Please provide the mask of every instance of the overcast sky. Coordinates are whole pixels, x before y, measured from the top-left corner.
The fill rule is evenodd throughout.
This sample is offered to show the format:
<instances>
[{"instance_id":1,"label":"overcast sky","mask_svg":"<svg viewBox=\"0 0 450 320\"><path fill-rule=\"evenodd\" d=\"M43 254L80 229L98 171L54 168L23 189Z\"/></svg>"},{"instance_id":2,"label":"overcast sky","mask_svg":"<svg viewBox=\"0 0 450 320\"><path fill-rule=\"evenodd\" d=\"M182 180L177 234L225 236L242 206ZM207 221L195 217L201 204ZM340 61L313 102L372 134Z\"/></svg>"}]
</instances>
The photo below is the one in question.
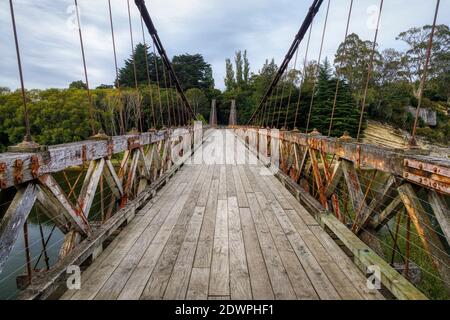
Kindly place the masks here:
<instances>
[{"instance_id":1,"label":"overcast sky","mask_svg":"<svg viewBox=\"0 0 450 320\"><path fill-rule=\"evenodd\" d=\"M312 0L147 0L146 4L169 56L186 53L201 53L212 66L217 89L224 88L225 58L233 58L235 51L247 49L252 71L257 73L266 58L274 58L278 64L282 60L307 12ZM26 87L31 88L67 87L71 81L84 79L78 34L75 28L73 0L14 0L16 18ZM81 21L90 83L93 88L101 83L112 84L114 77L114 67L107 0L78 0L81 13ZM397 34L414 26L421 26L432 22L435 4L435 0L385 0L379 37L380 49L391 47L401 50L405 46L395 39ZM9 7L9 0L0 0L0 86L17 88L19 83ZM332 58L337 47L344 37L346 17L350 0L331 0L330 14L323 55ZM119 62L120 66L131 53L126 0L111 0ZM374 32L374 19L379 0L355 0L350 32L357 32L363 39L372 39ZM325 0L314 24L310 59L317 59L327 1ZM142 41L139 16L133 0L130 0L133 24L134 42ZM450 0L442 0L437 23L450 24ZM304 56L305 41L300 47L299 56ZM147 42L151 38L146 34Z\"/></svg>"}]
</instances>

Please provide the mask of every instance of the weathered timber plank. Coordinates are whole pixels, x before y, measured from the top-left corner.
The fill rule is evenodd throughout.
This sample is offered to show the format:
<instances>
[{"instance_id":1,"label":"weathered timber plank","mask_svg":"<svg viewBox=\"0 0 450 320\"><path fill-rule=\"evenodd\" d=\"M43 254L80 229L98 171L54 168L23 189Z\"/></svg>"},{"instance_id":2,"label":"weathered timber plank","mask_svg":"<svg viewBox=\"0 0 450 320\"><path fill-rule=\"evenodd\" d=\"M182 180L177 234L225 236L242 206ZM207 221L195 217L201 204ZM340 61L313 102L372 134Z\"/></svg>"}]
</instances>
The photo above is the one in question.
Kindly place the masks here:
<instances>
[{"instance_id":1,"label":"weathered timber plank","mask_svg":"<svg viewBox=\"0 0 450 320\"><path fill-rule=\"evenodd\" d=\"M227 200L218 200L217 206L213 250L210 275L209 295L215 295L219 296L224 295L230 295L229 266L229 252L228 229L228 217Z\"/></svg>"},{"instance_id":2,"label":"weathered timber plank","mask_svg":"<svg viewBox=\"0 0 450 320\"><path fill-rule=\"evenodd\" d=\"M219 179L213 179L211 184L211 188L207 202L203 223L199 238L199 242L197 248L194 261L194 267L205 268L209 268L211 265L211 261L214 238L214 234L216 219L217 203L218 197L219 183ZM219 170L219 166L215 166L215 170Z\"/></svg>"},{"instance_id":3,"label":"weathered timber plank","mask_svg":"<svg viewBox=\"0 0 450 320\"><path fill-rule=\"evenodd\" d=\"M378 230L384 226L398 211L402 205L402 201L400 196L398 194L383 210L383 211L373 217L370 222L370 227L373 229Z\"/></svg>"},{"instance_id":4,"label":"weathered timber plank","mask_svg":"<svg viewBox=\"0 0 450 320\"><path fill-rule=\"evenodd\" d=\"M29 214L33 207L36 200L36 187L34 183L29 183L28 185L20 187L17 192L2 219L0 226L0 274L4 264L7 260L13 248L19 234Z\"/></svg>"},{"instance_id":5,"label":"weathered timber plank","mask_svg":"<svg viewBox=\"0 0 450 320\"><path fill-rule=\"evenodd\" d=\"M105 179L107 182L115 197L120 199L124 194L122 184L117 174L111 161L111 160L107 159L105 162L106 167L104 170L104 175Z\"/></svg>"},{"instance_id":6,"label":"weathered timber plank","mask_svg":"<svg viewBox=\"0 0 450 320\"><path fill-rule=\"evenodd\" d=\"M123 288L120 292L118 299L139 299L152 272L159 258L182 211L184 206L188 199L191 189L201 171L197 168L190 178L190 181L181 195L175 195L176 199L173 206L164 222L148 246L146 246L145 252L136 253L141 256L138 264L133 268L132 272ZM123 266L127 269L127 264Z\"/></svg>"},{"instance_id":7,"label":"weathered timber plank","mask_svg":"<svg viewBox=\"0 0 450 320\"><path fill-rule=\"evenodd\" d=\"M89 234L90 230L89 225L85 217L81 213L77 212L75 208L71 202L67 198L64 192L52 175L44 175L39 178L41 190L56 203L60 206L62 210L62 214L70 221L73 227L83 234Z\"/></svg>"},{"instance_id":8,"label":"weathered timber plank","mask_svg":"<svg viewBox=\"0 0 450 320\"><path fill-rule=\"evenodd\" d=\"M244 243L246 254L253 298L257 300L265 299L270 300L274 299L274 295L264 259L261 249L251 213L249 208L241 208L239 209L242 226L242 230Z\"/></svg>"},{"instance_id":9,"label":"weathered timber plank","mask_svg":"<svg viewBox=\"0 0 450 320\"><path fill-rule=\"evenodd\" d=\"M380 267L381 277L381 283L395 296L399 299L414 300L427 300L426 296L424 295L400 274L395 270L364 243L360 239L338 220L330 214L326 215L321 215L321 222L334 233L353 254L353 258L358 267L365 273L367 271L367 267L377 265Z\"/></svg>"},{"instance_id":10,"label":"weathered timber plank","mask_svg":"<svg viewBox=\"0 0 450 320\"><path fill-rule=\"evenodd\" d=\"M232 168L233 176L235 184L237 200L238 200L239 207L248 207L248 203L245 192L237 166L233 166Z\"/></svg>"},{"instance_id":11,"label":"weathered timber plank","mask_svg":"<svg viewBox=\"0 0 450 320\"><path fill-rule=\"evenodd\" d=\"M191 274L188 289L186 296L186 300L206 300L208 297L208 289L210 268L193 268Z\"/></svg>"},{"instance_id":12,"label":"weathered timber plank","mask_svg":"<svg viewBox=\"0 0 450 320\"><path fill-rule=\"evenodd\" d=\"M322 292L322 284L316 288L317 284L312 283L314 279L310 279L305 271L304 261L307 254L298 257L296 253L296 249L288 239L291 235L285 233L285 232L275 216L272 205L276 202L276 200L268 201L261 192L254 193L255 194L271 235L291 283L297 299L305 300L318 299L316 291ZM316 262L317 268L312 272L316 272L321 277L326 277ZM327 288L331 295L334 291L335 292L331 284ZM283 210L279 204L276 208L278 210ZM335 293L335 298L339 298L339 294ZM313 259L309 252L309 258Z\"/></svg>"},{"instance_id":13,"label":"weathered timber plank","mask_svg":"<svg viewBox=\"0 0 450 320\"><path fill-rule=\"evenodd\" d=\"M82 288L73 295L72 299L83 300L93 299L131 249L131 248L149 225L159 223L162 215L161 210L166 203L171 199L171 194L178 193L182 191L183 186L173 183L164 187L161 191L161 195L158 202L150 207L145 206L142 210L146 213L139 222L139 224L135 223L129 225L125 232L120 232L118 239L114 240L112 244L115 248L104 261L95 262L88 270L93 270L90 274L81 275L85 278ZM175 176L174 182L181 179L183 175Z\"/></svg>"},{"instance_id":14,"label":"weathered timber plank","mask_svg":"<svg viewBox=\"0 0 450 320\"><path fill-rule=\"evenodd\" d=\"M450 244L450 210L447 205L444 198L440 195L434 191L428 191L428 200L432 208L436 218L438 221L442 231L446 238L448 244Z\"/></svg>"},{"instance_id":15,"label":"weathered timber plank","mask_svg":"<svg viewBox=\"0 0 450 320\"><path fill-rule=\"evenodd\" d=\"M230 197L228 200L228 227L229 247L230 279L230 293L231 299L252 299L252 294L250 282L249 273L247 266L247 261L245 253L244 242L242 234L242 230L239 213L238 201L236 197Z\"/></svg>"},{"instance_id":16,"label":"weathered timber plank","mask_svg":"<svg viewBox=\"0 0 450 320\"><path fill-rule=\"evenodd\" d=\"M207 167L202 167L200 175L192 190L188 201L185 205L181 214L168 241L148 282L140 298L141 299L162 299L173 270L176 260L183 242L186 236L187 230L187 226L196 208L196 202L207 174ZM191 164L185 167L186 171L190 171Z\"/></svg>"},{"instance_id":17,"label":"weathered timber plank","mask_svg":"<svg viewBox=\"0 0 450 320\"><path fill-rule=\"evenodd\" d=\"M259 206L257 198L254 194L248 193L247 196L249 203L250 210L252 215L264 259L271 282L273 291L276 299L295 299L296 295L289 279L288 275L273 239L262 212Z\"/></svg>"},{"instance_id":18,"label":"weathered timber plank","mask_svg":"<svg viewBox=\"0 0 450 320\"><path fill-rule=\"evenodd\" d=\"M93 169L91 174L87 173L82 187L78 199L78 203L77 203L80 207L81 213L87 218L88 218L90 211L102 173L104 168L105 161L103 158L92 163L93 165Z\"/></svg>"},{"instance_id":19,"label":"weathered timber plank","mask_svg":"<svg viewBox=\"0 0 450 320\"><path fill-rule=\"evenodd\" d=\"M448 290L450 293L450 258L440 240L433 227L429 216L421 204L415 192L410 184L404 184L397 189L408 214L415 227L425 249L428 253Z\"/></svg>"},{"instance_id":20,"label":"weathered timber plank","mask_svg":"<svg viewBox=\"0 0 450 320\"><path fill-rule=\"evenodd\" d=\"M190 277L198 239L202 223L205 207L196 207L188 227L184 241L181 247L171 276L164 295L164 299L185 299Z\"/></svg>"}]
</instances>

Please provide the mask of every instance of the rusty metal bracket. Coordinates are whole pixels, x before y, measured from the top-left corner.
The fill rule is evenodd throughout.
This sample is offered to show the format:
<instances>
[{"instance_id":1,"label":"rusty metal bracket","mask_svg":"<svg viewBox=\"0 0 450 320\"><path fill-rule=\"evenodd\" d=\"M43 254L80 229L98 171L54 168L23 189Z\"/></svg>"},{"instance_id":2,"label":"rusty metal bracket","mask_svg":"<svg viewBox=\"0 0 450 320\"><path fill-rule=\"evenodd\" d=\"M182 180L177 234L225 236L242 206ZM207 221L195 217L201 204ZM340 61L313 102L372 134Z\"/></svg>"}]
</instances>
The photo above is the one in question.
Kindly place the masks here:
<instances>
[{"instance_id":1,"label":"rusty metal bracket","mask_svg":"<svg viewBox=\"0 0 450 320\"><path fill-rule=\"evenodd\" d=\"M415 159L405 159L404 164L403 177L407 180L414 183L430 188L442 193L446 194L450 194L450 168L436 164L432 164L423 162Z\"/></svg>"},{"instance_id":2,"label":"rusty metal bracket","mask_svg":"<svg viewBox=\"0 0 450 320\"><path fill-rule=\"evenodd\" d=\"M0 163L0 189L6 189L7 187L6 179L5 175L7 166L6 163Z\"/></svg>"},{"instance_id":3,"label":"rusty metal bracket","mask_svg":"<svg viewBox=\"0 0 450 320\"><path fill-rule=\"evenodd\" d=\"M84 145L82 147L82 159L83 165L84 167L87 163L87 147L88 146Z\"/></svg>"},{"instance_id":4,"label":"rusty metal bracket","mask_svg":"<svg viewBox=\"0 0 450 320\"><path fill-rule=\"evenodd\" d=\"M140 140L140 138L138 137L132 137L128 139L128 150L130 150L130 151L141 147Z\"/></svg>"},{"instance_id":5,"label":"rusty metal bracket","mask_svg":"<svg viewBox=\"0 0 450 320\"><path fill-rule=\"evenodd\" d=\"M19 184L23 182L23 160L21 159L16 159L14 165L14 180L16 184Z\"/></svg>"},{"instance_id":6,"label":"rusty metal bracket","mask_svg":"<svg viewBox=\"0 0 450 320\"><path fill-rule=\"evenodd\" d=\"M39 158L37 155L33 155L31 158L30 168L31 170L31 174L33 178L37 178L39 175L39 170L40 166L39 162Z\"/></svg>"},{"instance_id":7,"label":"rusty metal bracket","mask_svg":"<svg viewBox=\"0 0 450 320\"><path fill-rule=\"evenodd\" d=\"M107 145L107 153L109 158L111 158L114 152L114 144L112 140L108 140Z\"/></svg>"}]
</instances>

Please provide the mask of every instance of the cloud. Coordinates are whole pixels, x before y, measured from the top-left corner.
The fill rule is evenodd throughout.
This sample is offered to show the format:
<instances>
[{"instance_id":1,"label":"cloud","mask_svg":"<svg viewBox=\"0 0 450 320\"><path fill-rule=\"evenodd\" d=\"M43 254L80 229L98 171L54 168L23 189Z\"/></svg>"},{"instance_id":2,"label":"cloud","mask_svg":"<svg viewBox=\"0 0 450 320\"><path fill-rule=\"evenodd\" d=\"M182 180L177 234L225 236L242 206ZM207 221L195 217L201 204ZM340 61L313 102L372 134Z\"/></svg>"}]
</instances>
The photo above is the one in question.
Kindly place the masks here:
<instances>
[{"instance_id":1,"label":"cloud","mask_svg":"<svg viewBox=\"0 0 450 320\"><path fill-rule=\"evenodd\" d=\"M312 1L280 0L147 0L146 4L169 56L185 53L201 53L212 66L217 88L222 88L225 71L224 59L233 57L235 51L247 49L252 71L257 72L266 59L274 57L276 62L280 63L292 41ZM66 87L73 80L84 79L78 31L70 26L74 21L72 0L43 0L39 1L25 0L14 0L15 11L26 86L30 88ZM79 0L82 27L90 84L94 87L102 83L112 83L114 78L114 66L107 0ZM394 39L399 33L412 27L431 23L433 17L434 1L412 0L385 1L379 36L380 49L391 47L404 50L404 45ZM0 86L18 88L18 74L8 1L0 1L0 45L2 56L0 63ZM349 0L331 0L329 20L322 57L332 58L339 43L343 40ZM131 55L131 48L128 23L127 0L111 0L119 65ZM359 0L355 3L349 32L357 32L363 39L373 39L374 30L368 27L372 13L370 9L379 6L379 0ZM310 59L317 60L327 0L325 1L314 23L310 53ZM133 39L135 43L143 41L139 15L133 0L130 1L132 16ZM449 25L449 17L443 13L450 10L450 2L442 2L438 22ZM303 58L305 47L305 42L300 47L299 56ZM151 38L146 34L147 43Z\"/></svg>"}]
</instances>

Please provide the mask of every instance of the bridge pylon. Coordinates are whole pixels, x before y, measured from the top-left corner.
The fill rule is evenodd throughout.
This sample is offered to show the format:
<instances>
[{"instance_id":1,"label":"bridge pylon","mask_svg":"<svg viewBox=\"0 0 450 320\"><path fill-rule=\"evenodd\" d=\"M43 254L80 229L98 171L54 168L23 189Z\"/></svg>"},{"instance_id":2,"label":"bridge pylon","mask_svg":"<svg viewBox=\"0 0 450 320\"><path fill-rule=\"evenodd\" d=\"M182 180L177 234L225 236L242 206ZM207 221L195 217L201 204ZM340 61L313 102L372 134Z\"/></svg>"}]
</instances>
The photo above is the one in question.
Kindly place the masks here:
<instances>
[{"instance_id":1,"label":"bridge pylon","mask_svg":"<svg viewBox=\"0 0 450 320\"><path fill-rule=\"evenodd\" d=\"M233 127L237 125L236 108L236 104L235 100L232 100L231 102L231 106L229 118L229 127Z\"/></svg>"},{"instance_id":2,"label":"bridge pylon","mask_svg":"<svg viewBox=\"0 0 450 320\"><path fill-rule=\"evenodd\" d=\"M211 105L211 109L209 122L210 126L215 127L217 126L217 116L216 103L216 99L213 99Z\"/></svg>"}]
</instances>

